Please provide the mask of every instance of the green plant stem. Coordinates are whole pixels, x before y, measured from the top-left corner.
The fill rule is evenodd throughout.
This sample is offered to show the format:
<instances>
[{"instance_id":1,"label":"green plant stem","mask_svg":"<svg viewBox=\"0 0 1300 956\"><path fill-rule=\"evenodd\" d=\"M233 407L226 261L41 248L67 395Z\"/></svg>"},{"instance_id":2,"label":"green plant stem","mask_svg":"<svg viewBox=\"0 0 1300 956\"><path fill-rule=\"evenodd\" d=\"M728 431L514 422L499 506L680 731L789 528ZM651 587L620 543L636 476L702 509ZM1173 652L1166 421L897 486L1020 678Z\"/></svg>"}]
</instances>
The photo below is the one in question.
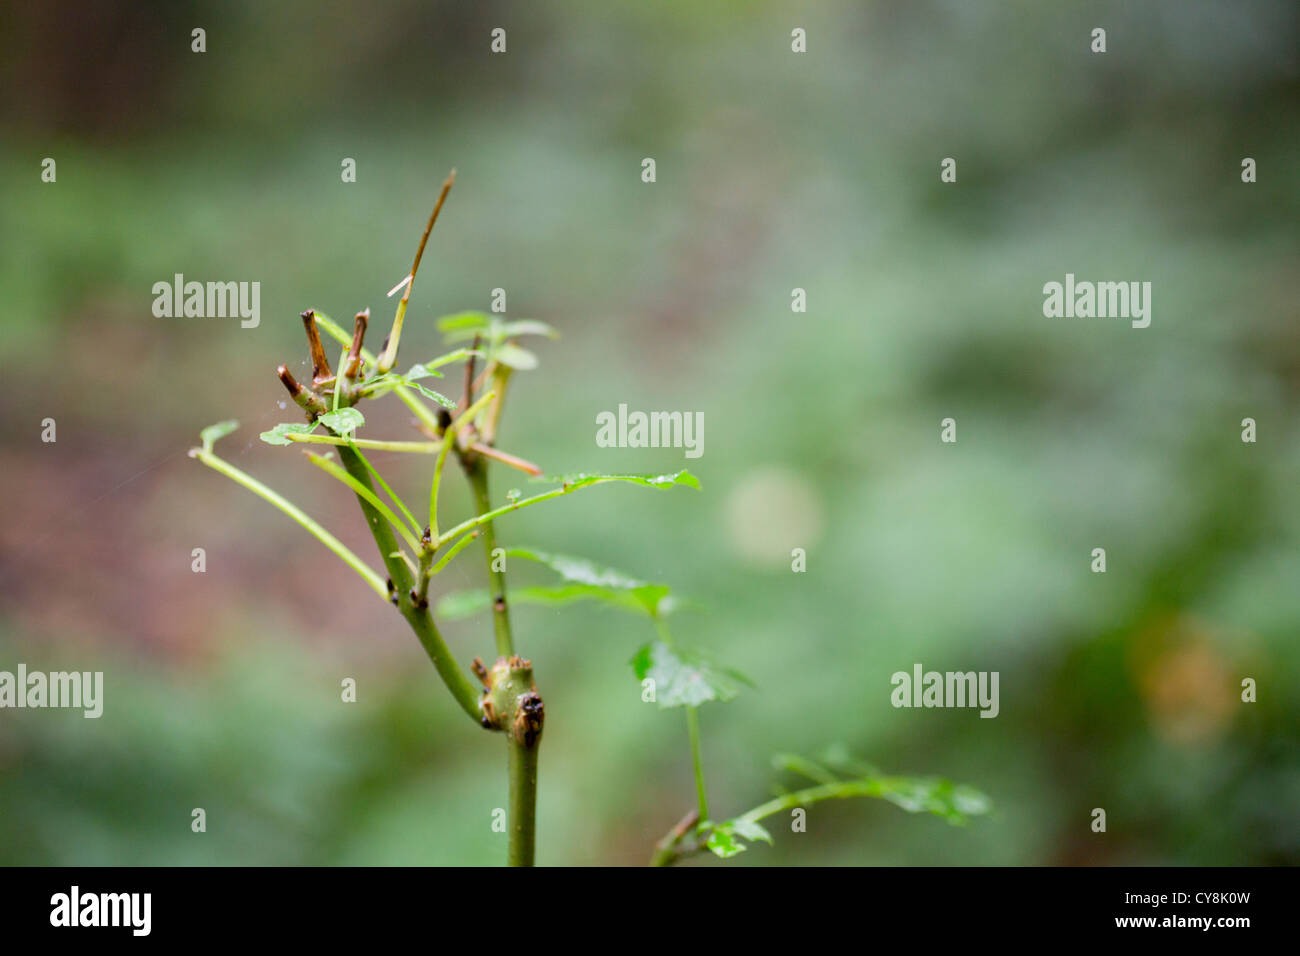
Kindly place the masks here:
<instances>
[{"instance_id":1,"label":"green plant stem","mask_svg":"<svg viewBox=\"0 0 1300 956\"><path fill-rule=\"evenodd\" d=\"M389 593L382 578L336 538L292 503L256 479L220 458L208 449L191 449L190 455L209 467L231 479L253 492L278 508L315 536L363 578L369 586L386 600ZM390 550L396 550L396 540Z\"/></svg>"},{"instance_id":2,"label":"green plant stem","mask_svg":"<svg viewBox=\"0 0 1300 956\"><path fill-rule=\"evenodd\" d=\"M333 436L289 432L283 436L290 441L297 443L326 444L336 446L354 446L358 448L411 453L435 454L442 450L442 442L395 441L373 440L357 438L345 439Z\"/></svg>"},{"instance_id":3,"label":"green plant stem","mask_svg":"<svg viewBox=\"0 0 1300 956\"><path fill-rule=\"evenodd\" d=\"M455 180L455 170L453 169L444 183L419 243L402 297L397 307L394 323L390 333L387 345L377 361L377 369L381 374L389 371L395 363L398 351L405 313L427 241L449 191Z\"/></svg>"},{"instance_id":4,"label":"green plant stem","mask_svg":"<svg viewBox=\"0 0 1300 956\"><path fill-rule=\"evenodd\" d=\"M410 528L418 535L422 533L422 529L409 508L401 498L393 490L382 476L369 462L361 451L355 447L355 439L353 449L362 463L383 489L393 503L398 507L409 523ZM421 550L417 548L417 553Z\"/></svg>"},{"instance_id":5,"label":"green plant stem","mask_svg":"<svg viewBox=\"0 0 1300 956\"><path fill-rule=\"evenodd\" d=\"M619 476L607 476L564 485L560 488L509 504L479 515L462 523L443 533L436 539L439 546L454 537L472 528L477 527L493 520L497 517L516 511L522 508L612 481L624 480Z\"/></svg>"},{"instance_id":6,"label":"green plant stem","mask_svg":"<svg viewBox=\"0 0 1300 956\"><path fill-rule=\"evenodd\" d=\"M365 497L358 494L357 498L395 589L398 608L422 644L443 681L457 702L470 718L478 723L481 717L479 692L459 666L439 633L426 605L411 599L416 580L406 563L398 556L399 546L393 530L383 516ZM352 448L341 447L340 458L348 472L357 482L373 491L366 468Z\"/></svg>"},{"instance_id":7,"label":"green plant stem","mask_svg":"<svg viewBox=\"0 0 1300 956\"><path fill-rule=\"evenodd\" d=\"M664 867L672 865L676 860L698 850L694 848L684 851L679 849L684 838L695 829L699 819L698 810L692 809L656 844L656 848L649 865L653 867Z\"/></svg>"},{"instance_id":8,"label":"green plant stem","mask_svg":"<svg viewBox=\"0 0 1300 956\"><path fill-rule=\"evenodd\" d=\"M529 498L480 514L474 518L465 521L446 532L441 534L437 540L439 546L454 537L466 531L489 523L495 518L527 506L558 497L579 489L575 488L558 489Z\"/></svg>"},{"instance_id":9,"label":"green plant stem","mask_svg":"<svg viewBox=\"0 0 1300 956\"><path fill-rule=\"evenodd\" d=\"M505 571L494 570L493 552L497 549L493 523L489 520L482 524L485 557L490 578L495 637L498 654L506 657L513 653L513 643L507 596ZM465 467L477 510L481 515L491 512L487 469L485 464L480 458Z\"/></svg>"},{"instance_id":10,"label":"green plant stem","mask_svg":"<svg viewBox=\"0 0 1300 956\"><path fill-rule=\"evenodd\" d=\"M710 821L701 757L698 720L698 708L688 704L685 708L692 755L693 769L697 793L699 817L703 821Z\"/></svg>"},{"instance_id":11,"label":"green plant stem","mask_svg":"<svg viewBox=\"0 0 1300 956\"><path fill-rule=\"evenodd\" d=\"M531 867L534 863L535 841L535 817L538 765L538 745L527 746L516 740L514 734L507 731L509 790L509 819L508 864L513 867Z\"/></svg>"},{"instance_id":12,"label":"green plant stem","mask_svg":"<svg viewBox=\"0 0 1300 956\"><path fill-rule=\"evenodd\" d=\"M415 554L419 554L422 548L421 544L390 508L382 502L371 488L362 484L337 464L322 455L309 455L311 462L347 486L379 512L404 539Z\"/></svg>"},{"instance_id":13,"label":"green plant stem","mask_svg":"<svg viewBox=\"0 0 1300 956\"><path fill-rule=\"evenodd\" d=\"M441 558L433 565L429 571L430 576L436 575L464 548L474 539L480 535L476 529L463 536L445 552Z\"/></svg>"},{"instance_id":14,"label":"green plant stem","mask_svg":"<svg viewBox=\"0 0 1300 956\"><path fill-rule=\"evenodd\" d=\"M781 795L742 814L735 819L756 822L781 811L825 800L862 797L882 797L891 792L906 790L910 781L905 778L876 777L862 780L838 781Z\"/></svg>"},{"instance_id":15,"label":"green plant stem","mask_svg":"<svg viewBox=\"0 0 1300 956\"><path fill-rule=\"evenodd\" d=\"M762 804L736 817L736 821L757 822L782 811L804 806L830 799L843 799L867 797L885 798L891 793L908 791L912 782L909 778L889 777L875 777L867 779L832 782L784 794ZM686 832L679 826L667 834L658 844L650 866L669 866L680 860L702 852L707 848L705 838L707 830L700 832L694 840L684 842Z\"/></svg>"},{"instance_id":16,"label":"green plant stem","mask_svg":"<svg viewBox=\"0 0 1300 956\"><path fill-rule=\"evenodd\" d=\"M435 464L434 474L430 491L430 511L429 526L433 540L441 543L438 533L438 522L437 507L443 470L448 453L456 444L456 437L461 428L472 421L493 396L493 392L488 392L483 395L447 426L443 433L442 446Z\"/></svg>"},{"instance_id":17,"label":"green plant stem","mask_svg":"<svg viewBox=\"0 0 1300 956\"><path fill-rule=\"evenodd\" d=\"M532 866L534 861L535 815L539 739L526 746L507 730L509 793L509 814L510 836L508 850L508 866ZM509 658L514 653L511 625L509 616L505 572L493 569L493 552L497 546L492 522L486 519L481 526L486 561L491 584L495 639L498 655ZM461 463L472 490L476 509L481 516L490 512L490 496L486 462L480 457L468 458L462 454Z\"/></svg>"}]
</instances>

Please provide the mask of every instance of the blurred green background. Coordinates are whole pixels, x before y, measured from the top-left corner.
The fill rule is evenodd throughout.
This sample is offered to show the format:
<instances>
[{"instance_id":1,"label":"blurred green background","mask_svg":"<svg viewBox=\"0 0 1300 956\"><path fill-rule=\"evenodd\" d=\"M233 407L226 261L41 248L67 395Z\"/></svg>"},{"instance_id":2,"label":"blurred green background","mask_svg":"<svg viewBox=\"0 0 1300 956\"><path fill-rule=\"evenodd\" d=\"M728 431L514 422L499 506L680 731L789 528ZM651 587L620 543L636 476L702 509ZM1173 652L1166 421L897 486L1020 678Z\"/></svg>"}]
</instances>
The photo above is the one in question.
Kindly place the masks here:
<instances>
[{"instance_id":1,"label":"blurred green background","mask_svg":"<svg viewBox=\"0 0 1300 956\"><path fill-rule=\"evenodd\" d=\"M500 522L501 543L575 553L669 585L706 607L676 619L675 634L749 673L759 689L700 712L714 812L738 814L771 794L773 752L814 753L837 741L891 772L943 775L987 791L997 811L962 830L873 801L816 805L803 835L772 819L776 839L729 864L1292 864L1300 862L1300 546L1297 318L1296 5L1278 2L921 3L92 3L8 5L0 35L0 289L4 300L0 668L104 670L106 712L0 711L0 864L499 864L506 850L489 817L506 799L504 746L465 721L402 621L300 528L184 454L204 425L232 416L244 423L221 453L298 501L368 559L375 551L351 498L292 450L259 443L258 431L293 418L274 367L306 368L301 309L347 317L369 305L381 334L437 188L452 165L460 175L427 250L403 339L404 362L439 354L434 316L489 305L490 289L507 289L509 317L543 318L564 334L514 386L500 445L556 471L693 469L704 491L600 487ZM607 609L515 610L517 647L534 661L548 716L541 765L538 858L544 864L639 864L693 800L683 714L643 704L628 661L650 629ZM1066 274L1153 283L1153 324L1043 318L1041 288ZM928 669L1000 671L1001 714L891 708L889 676L918 662ZM704 412L706 453L595 447L595 415L619 406ZM179 271L189 279L261 281L261 320L153 318L151 285ZM430 462L375 454L400 489L421 501ZM461 661L491 652L488 620L445 628ZM399 403L366 407L374 436L415 437ZM479 583L482 555L472 553L438 579L448 589ZM939 420L958 420L958 444L939 443ZM1091 548L1107 548L1108 573L1090 573ZM942 158L958 159L958 183L939 182ZM507 54L488 52L492 28L507 29ZM342 678L357 678L359 702L340 703ZM1239 701L1242 677L1258 680L1258 703ZM792 28L807 29L808 53L790 53ZM791 314L792 288L807 289L808 313ZM1244 156L1258 160L1258 183L1240 182ZM207 810L207 834L190 832L191 808ZM191 28L207 30L207 53L190 53ZM1107 809L1108 833L1090 832L1092 808ZM808 572L791 573L791 548L807 549ZM1095 26L1107 29L1108 53L1089 52ZM39 441L44 417L57 419L57 444ZM357 183L339 181L343 157L357 160ZM1258 444L1240 442L1246 416L1258 421ZM57 159L57 183L39 181L45 156ZM190 572L194 547L207 549L207 573ZM658 182L640 182L645 156L656 158ZM520 482L497 468L495 497Z\"/></svg>"}]
</instances>

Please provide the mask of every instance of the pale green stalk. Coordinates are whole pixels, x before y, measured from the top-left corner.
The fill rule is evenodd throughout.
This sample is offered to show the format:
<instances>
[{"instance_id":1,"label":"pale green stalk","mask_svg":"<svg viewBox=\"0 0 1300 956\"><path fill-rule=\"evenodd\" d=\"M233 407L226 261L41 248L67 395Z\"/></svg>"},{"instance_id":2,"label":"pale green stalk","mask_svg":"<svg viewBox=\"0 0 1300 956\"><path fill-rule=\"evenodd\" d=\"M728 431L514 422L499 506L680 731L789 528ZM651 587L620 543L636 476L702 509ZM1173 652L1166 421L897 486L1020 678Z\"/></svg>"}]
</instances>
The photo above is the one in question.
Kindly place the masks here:
<instances>
[{"instance_id":1,"label":"pale green stalk","mask_svg":"<svg viewBox=\"0 0 1300 956\"><path fill-rule=\"evenodd\" d=\"M326 457L318 455L309 455L311 462L346 485L358 495L363 498L383 516L403 538L411 548L413 552L418 554L423 547L411 531L373 491L360 483L345 470Z\"/></svg>"},{"instance_id":2,"label":"pale green stalk","mask_svg":"<svg viewBox=\"0 0 1300 956\"><path fill-rule=\"evenodd\" d=\"M493 398L494 393L489 391L483 395L446 427L443 434L442 447L437 458L430 493L430 513L429 526L432 540L441 544L443 540L438 534L437 506L442 473L449 450L454 446L457 433L466 424L472 421L486 404Z\"/></svg>"},{"instance_id":3,"label":"pale green stalk","mask_svg":"<svg viewBox=\"0 0 1300 956\"><path fill-rule=\"evenodd\" d=\"M362 577L370 587L384 599L388 599L388 591L384 580L336 538L297 507L261 482L215 455L209 449L191 449L190 455L216 471L230 478L277 507L311 533Z\"/></svg>"},{"instance_id":4,"label":"pale green stalk","mask_svg":"<svg viewBox=\"0 0 1300 956\"><path fill-rule=\"evenodd\" d=\"M293 432L288 432L283 437L293 442L336 445L397 452L431 454L439 452L443 446L441 442L394 441L372 440L357 438L345 439L335 436Z\"/></svg>"}]
</instances>

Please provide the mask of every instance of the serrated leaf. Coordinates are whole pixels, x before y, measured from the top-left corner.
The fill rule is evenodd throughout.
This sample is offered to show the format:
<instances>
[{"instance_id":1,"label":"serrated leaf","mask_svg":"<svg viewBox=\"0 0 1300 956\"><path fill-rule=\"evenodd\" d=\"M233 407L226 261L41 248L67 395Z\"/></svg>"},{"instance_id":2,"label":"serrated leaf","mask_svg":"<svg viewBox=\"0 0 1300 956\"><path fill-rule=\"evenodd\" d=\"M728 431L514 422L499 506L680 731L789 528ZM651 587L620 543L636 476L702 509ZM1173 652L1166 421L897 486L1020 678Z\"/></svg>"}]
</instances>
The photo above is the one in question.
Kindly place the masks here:
<instances>
[{"instance_id":1,"label":"serrated leaf","mask_svg":"<svg viewBox=\"0 0 1300 956\"><path fill-rule=\"evenodd\" d=\"M601 567L584 558L555 554L524 548L513 548L506 551L507 557L518 557L545 565L571 583L570 587L551 590L564 593L565 603L585 599L597 600L625 609L655 617L669 613L676 607L676 603L669 600L670 588L666 585L644 581L610 568Z\"/></svg>"},{"instance_id":2,"label":"serrated leaf","mask_svg":"<svg viewBox=\"0 0 1300 956\"><path fill-rule=\"evenodd\" d=\"M876 797L885 800L910 813L929 812L956 824L965 824L970 817L985 814L991 810L991 800L975 787L954 784L947 779L884 775L874 772L838 779L824 768L796 755L780 754L773 758L774 766L818 779L820 786L804 793L822 793L820 799L836 796ZM854 759L839 747L828 751L838 758L837 763L854 766L869 766Z\"/></svg>"},{"instance_id":3,"label":"serrated leaf","mask_svg":"<svg viewBox=\"0 0 1300 956\"><path fill-rule=\"evenodd\" d=\"M422 366L416 366L407 376L392 372L377 376L361 384L360 389L364 395L374 398L381 397L396 387L401 386L413 389L445 408L452 409L457 407L456 403L444 395L426 387L414 380L441 374L427 370Z\"/></svg>"},{"instance_id":4,"label":"serrated leaf","mask_svg":"<svg viewBox=\"0 0 1300 956\"><path fill-rule=\"evenodd\" d=\"M774 842L769 832L755 821L739 818L735 818L712 826L706 841L706 846L716 855L724 859L732 857L748 848L741 840L757 841L762 840L770 845Z\"/></svg>"},{"instance_id":5,"label":"serrated leaf","mask_svg":"<svg viewBox=\"0 0 1300 956\"><path fill-rule=\"evenodd\" d=\"M711 701L726 702L738 695L741 683L753 686L751 681L738 671L718 665L699 652L669 646L662 641L657 640L641 647L631 661L638 680L652 679L655 683L656 700L660 708L695 706Z\"/></svg>"},{"instance_id":6,"label":"serrated leaf","mask_svg":"<svg viewBox=\"0 0 1300 956\"><path fill-rule=\"evenodd\" d=\"M519 557L542 564L559 574L566 580L578 583L624 589L635 589L646 585L647 583L616 570L599 566L584 558L562 555L526 548L511 548L506 551L507 557Z\"/></svg>"},{"instance_id":7,"label":"serrated leaf","mask_svg":"<svg viewBox=\"0 0 1300 956\"><path fill-rule=\"evenodd\" d=\"M418 391L423 395L443 407L449 409L454 409L458 407L456 402L442 394L426 387L416 382L406 381L403 383Z\"/></svg>"},{"instance_id":8,"label":"serrated leaf","mask_svg":"<svg viewBox=\"0 0 1300 956\"><path fill-rule=\"evenodd\" d=\"M276 426L271 430L263 432L259 436L262 441L272 445L289 445L293 443L286 435L291 434L309 434L315 429L316 423L309 424L299 423L284 423Z\"/></svg>"},{"instance_id":9,"label":"serrated leaf","mask_svg":"<svg viewBox=\"0 0 1300 956\"><path fill-rule=\"evenodd\" d=\"M609 481L626 481L650 487L665 488L675 485L683 485L700 490L699 480L689 471L684 469L674 473L659 475L633 474L612 474L578 473L559 476L542 476L531 479L535 482L561 484L573 488Z\"/></svg>"},{"instance_id":10,"label":"serrated leaf","mask_svg":"<svg viewBox=\"0 0 1300 956\"><path fill-rule=\"evenodd\" d=\"M720 858L727 859L737 855L748 848L736 838L732 829L729 825L723 824L712 829L706 841L707 848Z\"/></svg>"},{"instance_id":11,"label":"serrated leaf","mask_svg":"<svg viewBox=\"0 0 1300 956\"><path fill-rule=\"evenodd\" d=\"M349 437L354 433L356 429L365 423L365 419L362 413L355 408L349 407L335 410L320 416L318 421L344 438Z\"/></svg>"},{"instance_id":12,"label":"serrated leaf","mask_svg":"<svg viewBox=\"0 0 1300 956\"><path fill-rule=\"evenodd\" d=\"M628 592L607 591L587 585L568 584L553 586L536 586L512 588L510 592L511 605L537 605L557 607L586 600L598 600L634 613L647 614L643 599ZM465 618L488 610L492 603L492 595L484 589L448 593L440 600L435 610L437 617L450 620Z\"/></svg>"},{"instance_id":13,"label":"serrated leaf","mask_svg":"<svg viewBox=\"0 0 1300 956\"><path fill-rule=\"evenodd\" d=\"M495 350L495 358L500 363L514 369L527 371L537 368L539 363L535 354L512 343L503 343Z\"/></svg>"},{"instance_id":14,"label":"serrated leaf","mask_svg":"<svg viewBox=\"0 0 1300 956\"><path fill-rule=\"evenodd\" d=\"M237 429L239 425L238 420L226 420L206 427L200 431L200 438L205 450L210 451L214 443Z\"/></svg>"},{"instance_id":15,"label":"serrated leaf","mask_svg":"<svg viewBox=\"0 0 1300 956\"><path fill-rule=\"evenodd\" d=\"M904 778L880 778L880 797L908 812L915 813L928 812L941 817L955 824L964 824L970 816L988 813L992 803L983 793L972 787L964 785L955 785L950 781L939 778Z\"/></svg>"}]
</instances>

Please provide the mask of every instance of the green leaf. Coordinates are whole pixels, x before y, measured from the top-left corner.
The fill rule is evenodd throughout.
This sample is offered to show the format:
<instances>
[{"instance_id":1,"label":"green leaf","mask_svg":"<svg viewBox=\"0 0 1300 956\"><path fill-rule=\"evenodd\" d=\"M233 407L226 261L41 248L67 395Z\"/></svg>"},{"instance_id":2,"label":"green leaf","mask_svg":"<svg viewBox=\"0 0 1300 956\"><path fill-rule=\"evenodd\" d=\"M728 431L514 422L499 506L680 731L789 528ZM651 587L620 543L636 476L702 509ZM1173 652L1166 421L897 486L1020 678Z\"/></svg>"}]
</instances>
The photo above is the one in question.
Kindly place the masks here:
<instances>
[{"instance_id":1,"label":"green leaf","mask_svg":"<svg viewBox=\"0 0 1300 956\"><path fill-rule=\"evenodd\" d=\"M355 408L349 407L336 410L320 416L319 422L345 438L350 437L356 429L365 423L365 419L362 413Z\"/></svg>"},{"instance_id":2,"label":"green leaf","mask_svg":"<svg viewBox=\"0 0 1300 956\"><path fill-rule=\"evenodd\" d=\"M776 769L801 775L819 783L833 783L840 779L828 769L806 758L793 754L775 754L772 759L772 764Z\"/></svg>"},{"instance_id":3,"label":"green leaf","mask_svg":"<svg viewBox=\"0 0 1300 956\"><path fill-rule=\"evenodd\" d=\"M708 829L705 846L719 856L728 859L747 848L742 840L773 842L770 834L757 820L826 800L853 798L881 798L911 813L929 812L956 824L965 824L972 816L988 813L992 807L989 798L975 788L964 785L955 785L945 779L884 776L874 773L851 779L839 779L824 767L799 756L780 754L773 758L773 764L821 781L819 785L793 792L782 790L779 796L735 818L716 824L702 823L698 832L703 833ZM840 746L827 748L827 761L834 755L836 763L866 766L848 755L846 749Z\"/></svg>"},{"instance_id":4,"label":"green leaf","mask_svg":"<svg viewBox=\"0 0 1300 956\"><path fill-rule=\"evenodd\" d=\"M218 440L235 431L239 426L238 420L226 420L201 429L200 436L205 451L211 451L213 444Z\"/></svg>"},{"instance_id":5,"label":"green leaf","mask_svg":"<svg viewBox=\"0 0 1300 956\"><path fill-rule=\"evenodd\" d=\"M910 813L928 812L956 824L965 824L971 817L988 813L992 807L989 798L976 788L935 777L888 776L873 772L844 779L837 778L823 767L799 756L782 754L773 758L774 766L817 779L822 785L790 795L799 802L842 797L873 797L885 800ZM850 757L840 748L829 748L828 753L835 753L839 763L866 766Z\"/></svg>"},{"instance_id":6,"label":"green leaf","mask_svg":"<svg viewBox=\"0 0 1300 956\"><path fill-rule=\"evenodd\" d=\"M556 554L525 548L513 548L506 551L507 557L519 557L542 564L557 573L574 587L568 589L574 600L586 597L597 599L642 612L652 617L657 615L671 591L667 585L653 583L634 578L617 570L599 566L584 558Z\"/></svg>"},{"instance_id":7,"label":"green leaf","mask_svg":"<svg viewBox=\"0 0 1300 956\"><path fill-rule=\"evenodd\" d=\"M502 326L502 331L506 337L511 337L523 335L540 335L554 339L559 337L559 333L551 326L541 321L530 319L523 319L505 322Z\"/></svg>"},{"instance_id":8,"label":"green leaf","mask_svg":"<svg viewBox=\"0 0 1300 956\"><path fill-rule=\"evenodd\" d=\"M579 488L587 485L610 481L626 481L650 487L665 488L675 485L683 485L700 490L699 480L688 470L684 469L674 473L661 475L631 474L611 474L577 473L559 476L543 476L530 479L534 482L562 484L568 488Z\"/></svg>"},{"instance_id":9,"label":"green leaf","mask_svg":"<svg viewBox=\"0 0 1300 956\"><path fill-rule=\"evenodd\" d=\"M733 829L725 823L713 828L706 841L706 845L713 853L721 858L725 859L735 856L747 849L745 845L735 838Z\"/></svg>"},{"instance_id":10,"label":"green leaf","mask_svg":"<svg viewBox=\"0 0 1300 956\"><path fill-rule=\"evenodd\" d=\"M485 589L474 589L463 591L449 592L442 595L435 606L434 613L435 619L448 621L465 619L488 609L492 603L492 595ZM510 592L510 600L512 604L521 604L520 589L514 588Z\"/></svg>"},{"instance_id":11,"label":"green leaf","mask_svg":"<svg viewBox=\"0 0 1300 956\"><path fill-rule=\"evenodd\" d=\"M647 613L641 599L622 592L605 592L587 585L568 584L570 585L518 587L510 589L510 601L513 606L526 605L537 605L558 607L585 600L598 600L634 613ZM485 588L466 591L452 592L444 595L435 609L437 616L448 620L465 618L488 610L492 603L492 596Z\"/></svg>"},{"instance_id":12,"label":"green leaf","mask_svg":"<svg viewBox=\"0 0 1300 956\"><path fill-rule=\"evenodd\" d=\"M475 311L467 311L441 317L436 320L437 327L448 343L471 340L477 336L482 336L491 342L494 338L493 326L496 321L491 315Z\"/></svg>"},{"instance_id":13,"label":"green leaf","mask_svg":"<svg viewBox=\"0 0 1300 956\"><path fill-rule=\"evenodd\" d=\"M360 387L361 393L369 397L380 397L399 385L414 389L441 406L450 409L456 408L458 404L447 397L418 383L415 379L441 374L427 370L422 366L416 366L411 373L404 375L392 372L377 376L362 383Z\"/></svg>"},{"instance_id":14,"label":"green leaf","mask_svg":"<svg viewBox=\"0 0 1300 956\"><path fill-rule=\"evenodd\" d=\"M582 585L561 585L515 588L510 589L511 605L523 605L528 604L558 607L584 600L599 600L633 612L646 613L641 601L616 593L607 593ZM485 590L478 591L456 592L445 596L436 607L438 615L450 619L459 619L487 610L491 605L491 595Z\"/></svg>"},{"instance_id":15,"label":"green leaf","mask_svg":"<svg viewBox=\"0 0 1300 956\"><path fill-rule=\"evenodd\" d=\"M939 778L879 778L880 788L880 797L910 813L928 812L960 825L966 823L969 817L987 813L991 807L991 801L981 791L966 785L955 785L950 781Z\"/></svg>"},{"instance_id":16,"label":"green leaf","mask_svg":"<svg viewBox=\"0 0 1300 956\"><path fill-rule=\"evenodd\" d=\"M631 661L638 680L651 679L655 681L656 699L660 708L695 706L711 701L726 702L737 696L742 683L753 687L752 682L740 672L717 665L701 653L668 646L665 642L656 640L640 648Z\"/></svg>"},{"instance_id":17,"label":"green leaf","mask_svg":"<svg viewBox=\"0 0 1300 956\"><path fill-rule=\"evenodd\" d=\"M535 354L511 343L503 343L496 349L495 356L498 362L514 369L526 371L536 369L539 363Z\"/></svg>"},{"instance_id":18,"label":"green leaf","mask_svg":"<svg viewBox=\"0 0 1300 956\"><path fill-rule=\"evenodd\" d=\"M445 332L462 331L466 329L485 329L492 323L492 315L474 310L468 310L457 313L445 315L436 319L436 325L439 331Z\"/></svg>"},{"instance_id":19,"label":"green leaf","mask_svg":"<svg viewBox=\"0 0 1300 956\"><path fill-rule=\"evenodd\" d=\"M554 338L559 335L551 326L538 320L524 319L506 322L497 316L475 311L471 311L440 317L436 324L447 342L467 341L481 336L487 343L486 359L517 370L530 370L536 368L538 364L537 357L531 352L506 340L516 336L539 335Z\"/></svg>"},{"instance_id":20,"label":"green leaf","mask_svg":"<svg viewBox=\"0 0 1300 956\"><path fill-rule=\"evenodd\" d=\"M259 436L262 441L272 445L289 445L293 443L286 435L293 434L310 434L316 427L317 423L308 424L300 423L284 423L277 425L274 429L263 432Z\"/></svg>"},{"instance_id":21,"label":"green leaf","mask_svg":"<svg viewBox=\"0 0 1300 956\"><path fill-rule=\"evenodd\" d=\"M763 841L773 846L773 839L771 835L765 828L755 821L743 819L737 819L730 822L735 834L751 841Z\"/></svg>"},{"instance_id":22,"label":"green leaf","mask_svg":"<svg viewBox=\"0 0 1300 956\"><path fill-rule=\"evenodd\" d=\"M769 832L755 821L739 818L713 825L706 840L706 846L716 855L724 859L732 857L747 849L746 843L740 842L742 838L752 842L762 840L770 845L774 842Z\"/></svg>"},{"instance_id":23,"label":"green leaf","mask_svg":"<svg viewBox=\"0 0 1300 956\"><path fill-rule=\"evenodd\" d=\"M407 380L404 384L418 391L427 398L447 409L453 410L458 407L457 402L440 393L426 387L418 383Z\"/></svg>"}]
</instances>

